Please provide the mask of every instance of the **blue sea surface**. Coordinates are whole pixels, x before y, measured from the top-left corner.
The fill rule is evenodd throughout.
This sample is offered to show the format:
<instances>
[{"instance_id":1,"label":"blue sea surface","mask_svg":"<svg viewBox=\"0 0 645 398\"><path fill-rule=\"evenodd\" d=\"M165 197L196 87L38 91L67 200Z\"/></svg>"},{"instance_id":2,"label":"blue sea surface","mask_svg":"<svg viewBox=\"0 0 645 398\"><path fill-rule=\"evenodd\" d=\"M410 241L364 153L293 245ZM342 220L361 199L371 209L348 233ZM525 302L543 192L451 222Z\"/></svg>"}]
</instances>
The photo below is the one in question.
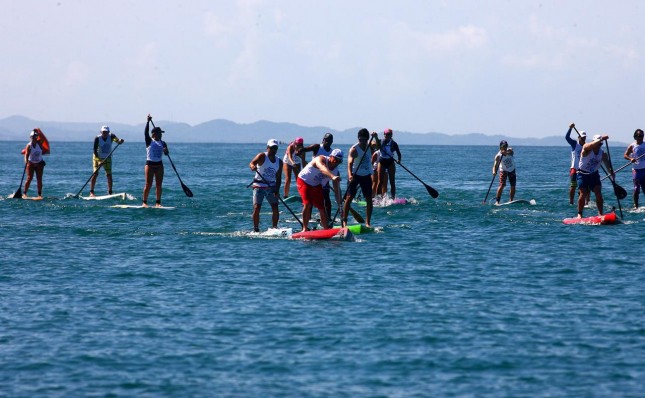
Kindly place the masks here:
<instances>
[{"instance_id":1,"label":"blue sea surface","mask_svg":"<svg viewBox=\"0 0 645 398\"><path fill-rule=\"evenodd\" d=\"M422 184L403 169L397 168L397 193L412 203L374 208L375 233L358 235L356 242L287 240L250 235L252 203L250 160L265 147L261 144L168 144L177 170L195 197L187 198L166 158L163 203L174 210L110 208L116 204L140 204L144 181L145 146L142 140L121 145L113 154L114 192L128 192L127 200L87 201L73 197L91 175L91 143L53 142L44 177L44 201L7 199L18 188L23 169L20 142L0 142L0 397L132 396L143 397L453 397L642 397L645 390L645 271L644 264L645 210L632 210L630 168L619 173L618 183L631 193L622 203L623 223L609 226L564 225L561 220L577 213L568 203L569 147L515 147L518 181L516 199L535 199L538 204L498 207L482 203L489 185L495 146L401 146L404 166L441 193L433 200ZM299 229L294 217L281 205L280 226ZM606 211L618 204L607 180L604 185ZM261 229L270 227L271 209L266 203L261 214ZM622 148L611 148L615 168L623 164ZM96 194L105 194L105 175L100 172ZM288 205L300 216L300 204Z\"/></svg>"}]
</instances>

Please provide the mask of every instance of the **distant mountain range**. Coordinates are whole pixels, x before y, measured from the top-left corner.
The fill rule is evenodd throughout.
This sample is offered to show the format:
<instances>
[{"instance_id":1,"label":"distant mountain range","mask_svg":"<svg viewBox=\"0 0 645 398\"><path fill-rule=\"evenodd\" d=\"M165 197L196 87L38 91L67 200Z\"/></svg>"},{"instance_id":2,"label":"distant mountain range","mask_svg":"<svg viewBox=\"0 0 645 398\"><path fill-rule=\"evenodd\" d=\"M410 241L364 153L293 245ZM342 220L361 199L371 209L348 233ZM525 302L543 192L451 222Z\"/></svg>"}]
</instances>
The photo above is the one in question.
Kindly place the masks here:
<instances>
[{"instance_id":1,"label":"distant mountain range","mask_svg":"<svg viewBox=\"0 0 645 398\"><path fill-rule=\"evenodd\" d=\"M198 143L264 143L269 139L274 138L286 143L299 136L304 138L305 144L320 143L325 133L333 133L335 144L351 144L356 142L356 135L360 127L339 131L324 126L310 127L300 126L295 124L260 121L248 124L240 124L220 118L193 126L188 124L159 120L154 123L165 131L164 140L171 142ZM0 141L28 141L28 134L34 127L40 127L51 141L90 141L98 134L101 126L105 124L110 126L111 131L119 137L129 141L142 139L145 123L134 125L112 122L94 122L90 123L68 122L36 121L23 116L11 116L0 120ZM508 141L513 146L567 146L563 131L561 135L542 138L517 138L500 135L487 135L476 133L461 135L450 135L434 132L416 133L394 130L394 139L402 145L496 145L503 139ZM379 138L383 133L379 131Z\"/></svg>"}]
</instances>

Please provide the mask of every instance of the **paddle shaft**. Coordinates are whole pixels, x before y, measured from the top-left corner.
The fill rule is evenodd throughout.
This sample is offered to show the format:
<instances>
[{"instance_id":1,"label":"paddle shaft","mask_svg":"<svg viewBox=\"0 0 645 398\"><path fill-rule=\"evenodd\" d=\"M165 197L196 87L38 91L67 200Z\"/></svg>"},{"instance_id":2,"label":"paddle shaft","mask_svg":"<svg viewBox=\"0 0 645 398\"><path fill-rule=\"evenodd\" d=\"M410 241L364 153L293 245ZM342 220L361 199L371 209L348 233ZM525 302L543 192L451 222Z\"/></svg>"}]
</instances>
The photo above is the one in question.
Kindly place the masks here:
<instances>
[{"instance_id":1,"label":"paddle shaft","mask_svg":"<svg viewBox=\"0 0 645 398\"><path fill-rule=\"evenodd\" d=\"M611 174L614 175L618 172L633 164L633 162L631 161L626 164L622 166L618 169L614 170L615 171ZM638 160L644 156L645 156L645 154L643 154L633 160ZM600 180L603 181L608 178L609 178L609 175L607 175Z\"/></svg>"},{"instance_id":2,"label":"paddle shaft","mask_svg":"<svg viewBox=\"0 0 645 398\"><path fill-rule=\"evenodd\" d=\"M16 192L14 193L13 198L22 198L22 186L26 172L26 167L27 169L28 162L26 162L24 167L22 176L20 184Z\"/></svg>"},{"instance_id":3,"label":"paddle shaft","mask_svg":"<svg viewBox=\"0 0 645 398\"><path fill-rule=\"evenodd\" d=\"M179 180L181 186L185 194L189 197L193 197L193 193L192 192L183 182L168 152L166 155L168 158L170 162L172 167L176 174ZM156 127L154 123L151 118L150 122L152 123L154 129Z\"/></svg>"},{"instance_id":4,"label":"paddle shaft","mask_svg":"<svg viewBox=\"0 0 645 398\"><path fill-rule=\"evenodd\" d=\"M489 195L490 192L498 170L499 166L500 165L504 155L502 154L500 158L500 163L498 164L494 174L489 185L489 187L486 195L482 203L485 204Z\"/></svg>"},{"instance_id":5,"label":"paddle shaft","mask_svg":"<svg viewBox=\"0 0 645 398\"><path fill-rule=\"evenodd\" d=\"M357 222L363 224L361 223L365 223L365 221L363 217L355 210L350 206L349 209L349 211ZM334 190L330 185L330 189L332 192L336 192Z\"/></svg>"},{"instance_id":6,"label":"paddle shaft","mask_svg":"<svg viewBox=\"0 0 645 398\"><path fill-rule=\"evenodd\" d=\"M78 198L85 187L90 181L99 171L105 162L110 158L112 154L120 145L120 143L117 143L116 147L113 149L111 151L108 155L104 160L100 162L97 168L88 179L75 196L77 198Z\"/></svg>"},{"instance_id":7,"label":"paddle shaft","mask_svg":"<svg viewBox=\"0 0 645 398\"><path fill-rule=\"evenodd\" d=\"M371 143L374 137L370 135L370 138L367 144L363 154L356 168L357 172L360 167L363 161L368 150L371 146ZM342 201L345 201L350 186L350 182L349 181L346 189L342 197ZM336 217L337 217L340 210L340 206L339 206L333 218L330 223L330 226L334 224L335 222ZM349 207L351 210L351 203Z\"/></svg>"},{"instance_id":8,"label":"paddle shaft","mask_svg":"<svg viewBox=\"0 0 645 398\"><path fill-rule=\"evenodd\" d=\"M399 161L396 162L415 178L424 185L429 194L434 198L438 197L438 193L435 189L424 182L417 176L413 173L405 166Z\"/></svg>"},{"instance_id":9,"label":"paddle shaft","mask_svg":"<svg viewBox=\"0 0 645 398\"><path fill-rule=\"evenodd\" d=\"M284 205L299 223L300 223L301 227L305 227L301 221L298 217L286 203L280 196L277 192L275 194L283 205ZM268 185L270 185L269 181L265 179L261 173L256 169L255 171L262 180Z\"/></svg>"},{"instance_id":10,"label":"paddle shaft","mask_svg":"<svg viewBox=\"0 0 645 398\"><path fill-rule=\"evenodd\" d=\"M615 181L615 177L610 177L610 182L611 180L614 187L614 192L616 196L619 208L620 216L622 220L623 217L622 209L621 205L619 195L617 191L618 185ZM608 140L605 140L605 145L607 149L607 156L610 168L611 168L612 174L613 176L614 172L613 169L613 165L611 161L611 157L608 142ZM624 190L621 186L621 189L623 192ZM626 197L626 190L625 192L624 192Z\"/></svg>"}]
</instances>

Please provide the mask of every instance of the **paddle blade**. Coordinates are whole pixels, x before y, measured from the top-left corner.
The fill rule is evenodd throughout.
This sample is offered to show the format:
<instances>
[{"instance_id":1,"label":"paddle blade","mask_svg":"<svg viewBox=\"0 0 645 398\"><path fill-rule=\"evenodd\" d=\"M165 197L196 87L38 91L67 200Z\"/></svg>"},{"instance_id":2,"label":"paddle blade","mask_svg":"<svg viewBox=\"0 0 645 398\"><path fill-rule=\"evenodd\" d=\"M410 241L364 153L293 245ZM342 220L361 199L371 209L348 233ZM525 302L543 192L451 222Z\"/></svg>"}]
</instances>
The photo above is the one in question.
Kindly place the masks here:
<instances>
[{"instance_id":1,"label":"paddle blade","mask_svg":"<svg viewBox=\"0 0 645 398\"><path fill-rule=\"evenodd\" d=\"M355 210L353 208L349 207L349 211L357 222L362 224L366 222L365 221L361 215Z\"/></svg>"},{"instance_id":2,"label":"paddle blade","mask_svg":"<svg viewBox=\"0 0 645 398\"><path fill-rule=\"evenodd\" d=\"M21 189L23 187L19 187L21 188L18 188L12 197L13 198L22 198L22 194Z\"/></svg>"},{"instance_id":3,"label":"paddle blade","mask_svg":"<svg viewBox=\"0 0 645 398\"><path fill-rule=\"evenodd\" d=\"M433 188L430 186L426 184L424 184L426 189L432 198L437 198L439 195L438 191L437 191Z\"/></svg>"},{"instance_id":4,"label":"paddle blade","mask_svg":"<svg viewBox=\"0 0 645 398\"><path fill-rule=\"evenodd\" d=\"M615 184L614 189L615 194L618 199L621 200L627 197L627 193L625 189L617 184Z\"/></svg>"},{"instance_id":5,"label":"paddle blade","mask_svg":"<svg viewBox=\"0 0 645 398\"><path fill-rule=\"evenodd\" d=\"M187 197L193 197L193 194L191 190L182 182L181 184L182 188L185 193Z\"/></svg>"}]
</instances>

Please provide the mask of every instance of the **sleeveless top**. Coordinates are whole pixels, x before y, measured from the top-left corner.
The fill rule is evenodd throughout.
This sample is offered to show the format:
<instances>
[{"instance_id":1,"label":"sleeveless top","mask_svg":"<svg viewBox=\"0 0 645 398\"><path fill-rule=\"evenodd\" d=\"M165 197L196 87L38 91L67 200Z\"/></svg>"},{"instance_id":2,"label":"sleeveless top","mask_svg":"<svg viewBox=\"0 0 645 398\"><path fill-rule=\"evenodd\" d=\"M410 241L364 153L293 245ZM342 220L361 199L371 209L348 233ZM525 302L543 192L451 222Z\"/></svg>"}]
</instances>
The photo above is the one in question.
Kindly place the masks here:
<instances>
[{"instance_id":1,"label":"sleeveless top","mask_svg":"<svg viewBox=\"0 0 645 398\"><path fill-rule=\"evenodd\" d=\"M389 140L388 142L383 141L381 145L381 158L384 159L389 159L393 158L392 145L393 140Z\"/></svg>"},{"instance_id":2,"label":"sleeveless top","mask_svg":"<svg viewBox=\"0 0 645 398\"><path fill-rule=\"evenodd\" d=\"M376 156L375 161L372 165L373 172L376 172L378 167L379 162L381 157L381 153L380 150L376 150L378 151L375 151Z\"/></svg>"},{"instance_id":3,"label":"sleeveless top","mask_svg":"<svg viewBox=\"0 0 645 398\"><path fill-rule=\"evenodd\" d=\"M275 187L276 179L276 174L279 169L279 158L275 155L275 159L272 163L269 158L268 152L264 152L265 154L265 159L263 164L257 168L253 182L253 188L261 188L265 189L271 187ZM270 183L268 185L265 180Z\"/></svg>"},{"instance_id":4,"label":"sleeveless top","mask_svg":"<svg viewBox=\"0 0 645 398\"><path fill-rule=\"evenodd\" d=\"M38 143L36 143L34 147L33 144L30 149L29 158L28 156L28 161L32 163L39 163L43 160L42 153L42 149Z\"/></svg>"},{"instance_id":5,"label":"sleeveless top","mask_svg":"<svg viewBox=\"0 0 645 398\"><path fill-rule=\"evenodd\" d=\"M631 157L636 158L644 154L645 154L645 142L639 145L637 143L633 143L632 146L632 152ZM633 163L633 169L636 170L641 169L645 169L645 157L640 159Z\"/></svg>"},{"instance_id":6,"label":"sleeveless top","mask_svg":"<svg viewBox=\"0 0 645 398\"><path fill-rule=\"evenodd\" d=\"M158 162L162 162L163 150L163 141L159 140L160 141L152 140L149 146L146 148L147 152L147 161Z\"/></svg>"},{"instance_id":7,"label":"sleeveless top","mask_svg":"<svg viewBox=\"0 0 645 398\"><path fill-rule=\"evenodd\" d=\"M372 169L368 155L366 152L368 149L367 145L365 150L361 149L359 143L353 145L350 149L350 155L353 148L356 150L357 154L352 166L352 175L365 176L372 174Z\"/></svg>"},{"instance_id":8,"label":"sleeveless top","mask_svg":"<svg viewBox=\"0 0 645 398\"><path fill-rule=\"evenodd\" d=\"M570 168L576 169L577 170L579 165L581 152L582 152L582 146L578 143L576 143L575 150L574 148L571 152L571 164Z\"/></svg>"},{"instance_id":9,"label":"sleeveless top","mask_svg":"<svg viewBox=\"0 0 645 398\"><path fill-rule=\"evenodd\" d=\"M332 150L330 146L330 148L329 151L326 150L323 145L320 145L320 146L315 156L324 155L324 156L328 156L330 155Z\"/></svg>"},{"instance_id":10,"label":"sleeveless top","mask_svg":"<svg viewBox=\"0 0 645 398\"><path fill-rule=\"evenodd\" d=\"M598 153L596 154L592 151L585 157L581 156L579 164L578 171L584 174L588 174L592 173L597 172L598 169L602 160L603 150L599 149Z\"/></svg>"},{"instance_id":11,"label":"sleeveless top","mask_svg":"<svg viewBox=\"0 0 645 398\"><path fill-rule=\"evenodd\" d=\"M298 175L298 179L299 178L309 185L314 187L320 185L325 186L331 179L327 176L322 173L317 167L314 167L314 162L312 159L304 168ZM324 155L319 155L324 158L325 164L329 168L329 157ZM339 175L338 169L334 169L336 170L331 170L332 174ZM319 156L315 157L318 158Z\"/></svg>"},{"instance_id":12,"label":"sleeveless top","mask_svg":"<svg viewBox=\"0 0 645 398\"><path fill-rule=\"evenodd\" d=\"M105 141L103 138L101 133L97 136L98 140L98 151L97 151L100 159L104 159L110 154L112 146L112 136L110 133Z\"/></svg>"},{"instance_id":13,"label":"sleeveless top","mask_svg":"<svg viewBox=\"0 0 645 398\"><path fill-rule=\"evenodd\" d=\"M515 171L515 167L514 156L512 155L504 155L500 163L499 167L499 171L502 172L511 172ZM496 158L498 158L502 156L501 150L496 156Z\"/></svg>"}]
</instances>

